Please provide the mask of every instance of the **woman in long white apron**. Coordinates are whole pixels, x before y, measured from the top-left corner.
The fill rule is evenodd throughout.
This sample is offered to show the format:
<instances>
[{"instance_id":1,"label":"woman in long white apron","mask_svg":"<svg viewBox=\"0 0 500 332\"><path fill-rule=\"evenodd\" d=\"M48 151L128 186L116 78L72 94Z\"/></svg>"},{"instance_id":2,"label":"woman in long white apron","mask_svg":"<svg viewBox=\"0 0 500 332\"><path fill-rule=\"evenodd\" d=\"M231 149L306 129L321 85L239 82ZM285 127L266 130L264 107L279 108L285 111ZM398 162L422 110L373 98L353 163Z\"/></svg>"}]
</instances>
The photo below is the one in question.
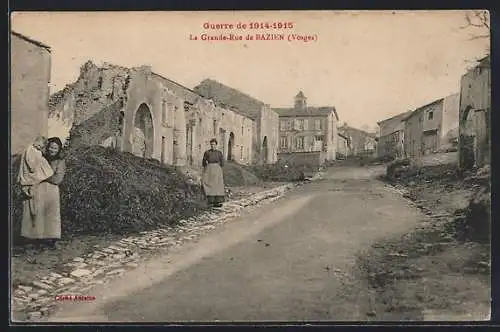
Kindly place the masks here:
<instances>
[{"instance_id":1,"label":"woman in long white apron","mask_svg":"<svg viewBox=\"0 0 500 332\"><path fill-rule=\"evenodd\" d=\"M202 161L203 168L202 181L204 191L208 201L209 206L216 207L221 207L225 197L225 192L223 174L224 158L222 152L216 149L217 143L217 139L212 139L210 142L211 148L204 153Z\"/></svg>"}]
</instances>

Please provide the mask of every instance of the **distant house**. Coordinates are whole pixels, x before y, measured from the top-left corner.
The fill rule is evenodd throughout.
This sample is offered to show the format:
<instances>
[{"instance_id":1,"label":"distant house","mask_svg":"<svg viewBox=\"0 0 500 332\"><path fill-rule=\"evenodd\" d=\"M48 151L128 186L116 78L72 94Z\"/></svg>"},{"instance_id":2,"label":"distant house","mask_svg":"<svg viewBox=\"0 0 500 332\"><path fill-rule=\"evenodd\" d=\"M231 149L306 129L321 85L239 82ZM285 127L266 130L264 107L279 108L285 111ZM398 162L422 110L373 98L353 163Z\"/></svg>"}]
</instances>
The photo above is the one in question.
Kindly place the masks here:
<instances>
[{"instance_id":1,"label":"distant house","mask_svg":"<svg viewBox=\"0 0 500 332\"><path fill-rule=\"evenodd\" d=\"M417 158L453 146L453 139L452 135L453 129L458 127L459 94L457 93L434 101L428 104L418 108L404 118L405 124L405 140L404 145L406 156L410 158Z\"/></svg>"},{"instance_id":2,"label":"distant house","mask_svg":"<svg viewBox=\"0 0 500 332\"><path fill-rule=\"evenodd\" d=\"M48 110L49 88L51 73L51 48L47 45L16 32L11 31L11 55L10 76L11 82L10 87L11 107L10 112L11 134L11 154L16 154L20 152L30 144L37 135L48 136Z\"/></svg>"},{"instance_id":3,"label":"distant house","mask_svg":"<svg viewBox=\"0 0 500 332\"><path fill-rule=\"evenodd\" d=\"M279 154L284 158L306 159L310 158L316 162L322 163L327 160L335 160L336 156L337 142L338 138L337 131L337 124L339 119L335 107L331 106L317 107L312 107L307 105L307 99L301 90L295 97L293 108L273 108L279 115L280 124L279 127Z\"/></svg>"},{"instance_id":4,"label":"distant house","mask_svg":"<svg viewBox=\"0 0 500 332\"><path fill-rule=\"evenodd\" d=\"M345 124L337 129L341 133L347 138L348 142L348 155L359 156L374 155L376 152L376 135L373 133L369 133L363 130L348 126Z\"/></svg>"},{"instance_id":5,"label":"distant house","mask_svg":"<svg viewBox=\"0 0 500 332\"><path fill-rule=\"evenodd\" d=\"M468 169L475 166L480 167L490 164L491 136L490 132L491 128L491 76L490 55L479 61L475 67L467 71L461 78L460 106L459 125L459 141L460 167L463 169Z\"/></svg>"},{"instance_id":6,"label":"distant house","mask_svg":"<svg viewBox=\"0 0 500 332\"><path fill-rule=\"evenodd\" d=\"M250 136L252 148L252 157L253 163L262 164L274 163L277 161L278 143L278 114L269 107L271 106L238 90L211 79L205 79L198 85L193 90L205 98L212 100L217 104L223 105L238 113L252 120L254 125L253 130L253 134ZM243 138L249 135L244 132L242 127L242 133L236 132L235 135L236 139L233 145L240 147Z\"/></svg>"},{"instance_id":7,"label":"distant house","mask_svg":"<svg viewBox=\"0 0 500 332\"><path fill-rule=\"evenodd\" d=\"M395 157L399 155L404 155L405 127L404 119L413 112L408 110L408 112L402 113L381 121L377 123L379 127L380 133L379 137L377 139L377 155L381 157L384 156L388 156Z\"/></svg>"},{"instance_id":8,"label":"distant house","mask_svg":"<svg viewBox=\"0 0 500 332\"><path fill-rule=\"evenodd\" d=\"M344 135L340 133L338 133L339 139L338 137L337 144L336 159L345 159L348 155L349 151L348 146L348 138Z\"/></svg>"}]
</instances>

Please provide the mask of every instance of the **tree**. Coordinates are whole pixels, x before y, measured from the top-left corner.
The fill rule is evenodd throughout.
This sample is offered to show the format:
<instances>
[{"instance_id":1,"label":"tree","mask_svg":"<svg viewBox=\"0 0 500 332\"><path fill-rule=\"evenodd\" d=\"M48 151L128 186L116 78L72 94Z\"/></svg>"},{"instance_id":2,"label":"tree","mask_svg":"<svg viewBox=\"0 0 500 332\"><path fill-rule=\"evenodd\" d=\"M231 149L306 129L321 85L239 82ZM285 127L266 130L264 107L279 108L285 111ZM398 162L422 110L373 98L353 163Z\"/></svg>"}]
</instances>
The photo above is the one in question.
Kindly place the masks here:
<instances>
[{"instance_id":1,"label":"tree","mask_svg":"<svg viewBox=\"0 0 500 332\"><path fill-rule=\"evenodd\" d=\"M461 30L469 30L469 41L478 40L489 40L490 36L490 19L489 12L485 10L474 10L472 11L467 11L464 16L465 24L458 28ZM479 58L469 61L465 62L475 65L479 59ZM486 47L486 54L490 54L490 43L488 43Z\"/></svg>"},{"instance_id":2,"label":"tree","mask_svg":"<svg viewBox=\"0 0 500 332\"><path fill-rule=\"evenodd\" d=\"M490 20L488 11L480 11L477 10L473 11L467 11L465 14L465 21L466 21L465 25L461 26L460 29L468 29L472 32L469 40L486 39L490 37Z\"/></svg>"}]
</instances>

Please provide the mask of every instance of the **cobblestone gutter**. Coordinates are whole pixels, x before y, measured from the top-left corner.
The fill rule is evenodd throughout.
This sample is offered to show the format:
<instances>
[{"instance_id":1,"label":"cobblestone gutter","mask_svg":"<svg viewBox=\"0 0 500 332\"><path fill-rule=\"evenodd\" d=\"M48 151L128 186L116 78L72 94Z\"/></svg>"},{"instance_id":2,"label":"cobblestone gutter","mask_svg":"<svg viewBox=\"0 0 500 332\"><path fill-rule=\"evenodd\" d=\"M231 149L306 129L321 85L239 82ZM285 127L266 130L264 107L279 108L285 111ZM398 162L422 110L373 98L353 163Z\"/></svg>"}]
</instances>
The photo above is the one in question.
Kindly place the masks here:
<instances>
[{"instance_id":1,"label":"cobblestone gutter","mask_svg":"<svg viewBox=\"0 0 500 332\"><path fill-rule=\"evenodd\" d=\"M124 238L105 248L97 248L92 252L62 264L57 270L28 283L19 285L11 292L11 312L15 314L16 319L32 321L48 315L53 306L57 304L56 296L67 295L85 295L94 285L108 283L116 277L138 266L139 262L165 248L178 246L187 241L197 239L202 235L216 228L217 224L222 224L240 216L242 212L250 211L261 205L270 203L284 195L288 191L294 188L299 184L288 184L260 192L246 198L226 203L223 208L216 211L209 211L199 216L180 221L178 226L163 228L152 231L143 232L138 235ZM25 318L18 318L18 316L25 316Z\"/></svg>"}]
</instances>

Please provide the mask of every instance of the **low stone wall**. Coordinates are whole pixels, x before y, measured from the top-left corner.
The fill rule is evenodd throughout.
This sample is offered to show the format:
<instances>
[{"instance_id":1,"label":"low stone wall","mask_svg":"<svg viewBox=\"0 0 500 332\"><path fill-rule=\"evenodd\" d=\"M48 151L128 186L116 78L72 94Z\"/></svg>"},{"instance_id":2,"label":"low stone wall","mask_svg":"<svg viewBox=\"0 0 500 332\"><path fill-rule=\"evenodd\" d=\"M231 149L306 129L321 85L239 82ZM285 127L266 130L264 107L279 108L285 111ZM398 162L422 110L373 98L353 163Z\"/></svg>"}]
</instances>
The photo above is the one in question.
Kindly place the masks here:
<instances>
[{"instance_id":1,"label":"low stone wall","mask_svg":"<svg viewBox=\"0 0 500 332\"><path fill-rule=\"evenodd\" d=\"M323 162L324 158L322 152L305 152L283 153L279 153L278 156L279 163L290 163L297 166L315 166L319 167Z\"/></svg>"}]
</instances>

